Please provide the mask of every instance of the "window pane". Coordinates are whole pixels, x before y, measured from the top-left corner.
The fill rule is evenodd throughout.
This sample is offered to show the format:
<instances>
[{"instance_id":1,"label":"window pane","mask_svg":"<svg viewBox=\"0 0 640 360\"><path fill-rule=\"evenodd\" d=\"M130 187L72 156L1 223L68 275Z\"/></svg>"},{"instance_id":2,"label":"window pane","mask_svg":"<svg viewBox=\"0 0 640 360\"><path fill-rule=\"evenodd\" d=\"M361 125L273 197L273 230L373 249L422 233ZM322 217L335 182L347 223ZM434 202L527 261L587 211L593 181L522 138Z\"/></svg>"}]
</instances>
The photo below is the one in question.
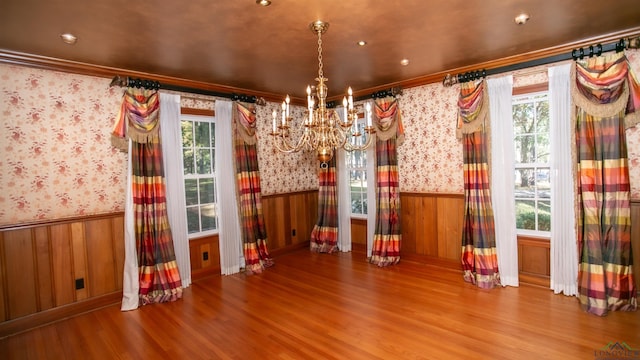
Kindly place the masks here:
<instances>
[{"instance_id":1,"label":"window pane","mask_svg":"<svg viewBox=\"0 0 640 360\"><path fill-rule=\"evenodd\" d=\"M216 213L215 204L207 204L209 205L204 205L200 207L201 213L202 231L213 230L217 229L217 217Z\"/></svg>"},{"instance_id":2,"label":"window pane","mask_svg":"<svg viewBox=\"0 0 640 360\"><path fill-rule=\"evenodd\" d=\"M187 214L188 232L189 234L194 233L200 232L199 218L199 214L198 207L188 207L186 210Z\"/></svg>"},{"instance_id":3,"label":"window pane","mask_svg":"<svg viewBox=\"0 0 640 360\"><path fill-rule=\"evenodd\" d=\"M538 198L550 199L551 195L550 193L551 189L550 176L550 169L537 169L536 174L536 183L538 194L537 193Z\"/></svg>"},{"instance_id":4,"label":"window pane","mask_svg":"<svg viewBox=\"0 0 640 360\"><path fill-rule=\"evenodd\" d=\"M550 231L551 229L550 219L551 209L550 201L538 201L538 230L543 231Z\"/></svg>"},{"instance_id":5,"label":"window pane","mask_svg":"<svg viewBox=\"0 0 640 360\"><path fill-rule=\"evenodd\" d=\"M186 204L187 206L196 205L198 204L198 197L197 180L195 179L185 179L185 192Z\"/></svg>"},{"instance_id":6,"label":"window pane","mask_svg":"<svg viewBox=\"0 0 640 360\"><path fill-rule=\"evenodd\" d=\"M516 214L516 228L519 229L531 230L535 230L535 219L536 215L535 208L535 201L531 200L515 200Z\"/></svg>"},{"instance_id":7,"label":"window pane","mask_svg":"<svg viewBox=\"0 0 640 360\"><path fill-rule=\"evenodd\" d=\"M211 149L198 149L196 153L196 157L197 171L198 174L212 174L211 161Z\"/></svg>"},{"instance_id":8,"label":"window pane","mask_svg":"<svg viewBox=\"0 0 640 360\"><path fill-rule=\"evenodd\" d=\"M211 147L215 147L215 123L211 122L210 125L211 130L210 134L211 140L210 138Z\"/></svg>"},{"instance_id":9,"label":"window pane","mask_svg":"<svg viewBox=\"0 0 640 360\"><path fill-rule=\"evenodd\" d=\"M183 149L183 160L184 174L187 175L191 175L195 174L193 150L189 148L187 149Z\"/></svg>"},{"instance_id":10,"label":"window pane","mask_svg":"<svg viewBox=\"0 0 640 360\"><path fill-rule=\"evenodd\" d=\"M520 104L513 105L514 135L526 134L530 134L533 130L534 121L533 112L534 108L532 103L526 103Z\"/></svg>"},{"instance_id":11,"label":"window pane","mask_svg":"<svg viewBox=\"0 0 640 360\"><path fill-rule=\"evenodd\" d=\"M215 149L211 149L211 153L210 157L211 163L211 174L215 173Z\"/></svg>"},{"instance_id":12,"label":"window pane","mask_svg":"<svg viewBox=\"0 0 640 360\"><path fill-rule=\"evenodd\" d=\"M210 132L210 127L208 122L195 122L195 132L196 139L195 147L211 147Z\"/></svg>"},{"instance_id":13,"label":"window pane","mask_svg":"<svg viewBox=\"0 0 640 360\"><path fill-rule=\"evenodd\" d=\"M549 105L548 101L540 101L536 103L536 117L537 115L536 124L536 132L541 133L549 133Z\"/></svg>"},{"instance_id":14,"label":"window pane","mask_svg":"<svg viewBox=\"0 0 640 360\"><path fill-rule=\"evenodd\" d=\"M533 163L535 158L535 150L534 152L535 144L535 140L533 135L524 135L520 136L515 136L515 163Z\"/></svg>"},{"instance_id":15,"label":"window pane","mask_svg":"<svg viewBox=\"0 0 640 360\"><path fill-rule=\"evenodd\" d=\"M368 214L367 209L367 200L366 195L363 195L362 203L363 211L362 213L364 214Z\"/></svg>"},{"instance_id":16,"label":"window pane","mask_svg":"<svg viewBox=\"0 0 640 360\"><path fill-rule=\"evenodd\" d=\"M549 163L550 146L549 133L541 133L543 134L538 134L536 140L537 140L536 149L536 157L535 162L540 163L545 163L543 164Z\"/></svg>"},{"instance_id":17,"label":"window pane","mask_svg":"<svg viewBox=\"0 0 640 360\"><path fill-rule=\"evenodd\" d=\"M182 137L182 141L183 147L188 148L192 147L193 145L193 123L190 121L182 121L181 124Z\"/></svg>"},{"instance_id":18,"label":"window pane","mask_svg":"<svg viewBox=\"0 0 640 360\"><path fill-rule=\"evenodd\" d=\"M535 195L535 182L533 177L534 175L534 169L530 168L525 168L521 169L515 169L515 180L516 180L514 192L514 196L517 198L533 198Z\"/></svg>"},{"instance_id":19,"label":"window pane","mask_svg":"<svg viewBox=\"0 0 640 360\"><path fill-rule=\"evenodd\" d=\"M200 204L206 204L215 202L215 196L214 181L211 177L206 179L200 179L199 190L200 188Z\"/></svg>"},{"instance_id":20,"label":"window pane","mask_svg":"<svg viewBox=\"0 0 640 360\"><path fill-rule=\"evenodd\" d=\"M355 214L361 214L363 213L362 202L362 198L360 193L358 192L351 192L351 212Z\"/></svg>"}]
</instances>

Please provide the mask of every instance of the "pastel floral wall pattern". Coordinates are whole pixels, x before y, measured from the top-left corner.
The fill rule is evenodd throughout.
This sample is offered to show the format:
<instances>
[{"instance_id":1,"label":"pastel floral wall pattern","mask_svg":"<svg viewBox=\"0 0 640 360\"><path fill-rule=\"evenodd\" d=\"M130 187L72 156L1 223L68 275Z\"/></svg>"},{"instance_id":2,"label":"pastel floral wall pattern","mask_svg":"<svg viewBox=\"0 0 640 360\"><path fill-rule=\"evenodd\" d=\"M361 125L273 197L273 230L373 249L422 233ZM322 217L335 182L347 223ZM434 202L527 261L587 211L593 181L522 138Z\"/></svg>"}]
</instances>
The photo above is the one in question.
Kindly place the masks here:
<instances>
[{"instance_id":1,"label":"pastel floral wall pattern","mask_svg":"<svg viewBox=\"0 0 640 360\"><path fill-rule=\"evenodd\" d=\"M124 206L126 155L111 146L110 135L121 101L122 88L109 88L110 79L9 65L0 64L0 226L122 211ZM406 136L404 144L399 148L400 188L403 192L429 193L463 193L462 145L455 135L455 123L458 86L444 87L438 83L404 90L400 103ZM317 162L314 152L284 154L274 151L269 133L271 129L271 113L280 104L268 103L257 107L258 127L258 152L263 194L269 195L317 189ZM626 130L627 136L632 199L640 201L640 126ZM547 81L545 67L515 72L514 86L523 86ZM182 106L198 108L213 107L214 99L188 96L182 99ZM633 50L626 53L636 75L640 75L640 50ZM303 118L304 107L293 107L293 116Z\"/></svg>"},{"instance_id":2,"label":"pastel floral wall pattern","mask_svg":"<svg viewBox=\"0 0 640 360\"><path fill-rule=\"evenodd\" d=\"M124 202L124 186L126 166L126 159L124 154L111 147L110 132L119 107L121 90L117 88L110 88L108 79L14 66L0 65L0 208L0 224L8 224L56 219L122 210Z\"/></svg>"}]
</instances>

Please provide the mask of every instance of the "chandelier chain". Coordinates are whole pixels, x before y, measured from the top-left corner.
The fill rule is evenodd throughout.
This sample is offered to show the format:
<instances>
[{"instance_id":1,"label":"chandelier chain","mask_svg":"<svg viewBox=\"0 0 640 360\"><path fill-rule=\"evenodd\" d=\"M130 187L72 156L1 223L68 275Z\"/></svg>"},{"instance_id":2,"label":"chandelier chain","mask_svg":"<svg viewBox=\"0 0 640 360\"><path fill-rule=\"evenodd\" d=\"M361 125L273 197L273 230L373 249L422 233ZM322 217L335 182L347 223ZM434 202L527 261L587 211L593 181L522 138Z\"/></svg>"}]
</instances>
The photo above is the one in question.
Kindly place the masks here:
<instances>
[{"instance_id":1,"label":"chandelier chain","mask_svg":"<svg viewBox=\"0 0 640 360\"><path fill-rule=\"evenodd\" d=\"M321 31L318 31L318 56L319 68L318 72L319 78L323 78L324 77L323 75L322 48L322 44Z\"/></svg>"}]
</instances>

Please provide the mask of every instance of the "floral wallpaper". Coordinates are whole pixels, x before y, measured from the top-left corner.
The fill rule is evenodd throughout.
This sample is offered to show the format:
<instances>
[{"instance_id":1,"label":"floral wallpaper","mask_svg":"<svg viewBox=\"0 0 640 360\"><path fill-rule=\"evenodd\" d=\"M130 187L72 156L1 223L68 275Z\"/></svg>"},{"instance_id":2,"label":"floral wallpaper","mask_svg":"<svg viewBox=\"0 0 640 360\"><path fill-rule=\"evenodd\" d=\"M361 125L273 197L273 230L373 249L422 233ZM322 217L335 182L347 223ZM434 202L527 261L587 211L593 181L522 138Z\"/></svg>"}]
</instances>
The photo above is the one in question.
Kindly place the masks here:
<instances>
[{"instance_id":1,"label":"floral wallpaper","mask_svg":"<svg viewBox=\"0 0 640 360\"><path fill-rule=\"evenodd\" d=\"M122 88L109 88L110 79L0 64L0 226L5 225L122 211L124 204L124 185L126 173L126 155L111 147L110 134L121 102ZM456 106L458 86L444 87L438 83L404 90L400 103L405 131L405 142L399 149L400 189L405 192L463 193L462 145L455 135ZM267 195L317 189L317 162L314 152L283 154L273 148L271 135L271 113L280 104L268 103L257 107L258 127L258 159L260 165L263 195ZM632 199L640 199L640 126L626 130L627 135ZM546 66L514 72L514 86L523 86L547 81ZM183 107L212 108L215 99L190 95L181 100ZM626 53L635 73L640 76L640 50L633 50ZM293 116L302 118L303 107L293 107Z\"/></svg>"},{"instance_id":2,"label":"floral wallpaper","mask_svg":"<svg viewBox=\"0 0 640 360\"><path fill-rule=\"evenodd\" d=\"M0 225L71 217L122 210L124 203L124 186L126 167L126 156L111 146L110 133L120 105L121 89L109 87L109 79L69 74L0 64Z\"/></svg>"}]
</instances>

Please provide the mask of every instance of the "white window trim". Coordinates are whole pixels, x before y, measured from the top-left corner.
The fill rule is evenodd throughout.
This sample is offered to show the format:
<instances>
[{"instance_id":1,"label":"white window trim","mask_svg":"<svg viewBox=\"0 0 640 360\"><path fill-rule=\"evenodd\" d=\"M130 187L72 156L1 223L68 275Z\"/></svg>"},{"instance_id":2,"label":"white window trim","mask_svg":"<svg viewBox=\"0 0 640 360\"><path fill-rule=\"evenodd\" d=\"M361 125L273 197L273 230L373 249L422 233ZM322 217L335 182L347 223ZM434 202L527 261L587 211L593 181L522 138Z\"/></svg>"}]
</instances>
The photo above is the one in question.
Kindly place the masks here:
<instances>
[{"instance_id":1,"label":"white window trim","mask_svg":"<svg viewBox=\"0 0 640 360\"><path fill-rule=\"evenodd\" d=\"M215 116L203 115L181 114L180 119L181 123L184 120L195 122L203 122L216 123ZM219 234L220 222L220 217L218 213L216 229L197 232L192 233L188 233L189 240L210 236ZM182 180L183 182L188 179L213 178L215 181L217 177L216 173L217 171L217 166L215 163L215 157L211 160L214 161L214 172L212 176L200 174L189 175L181 174ZM184 147L181 142L181 160L184 165ZM216 194L216 200L215 204L217 212L219 209L217 195L217 190L213 193ZM190 207L185 202L184 207L185 212ZM215 133L210 135L215 139ZM216 181L216 190L218 185Z\"/></svg>"}]
</instances>

